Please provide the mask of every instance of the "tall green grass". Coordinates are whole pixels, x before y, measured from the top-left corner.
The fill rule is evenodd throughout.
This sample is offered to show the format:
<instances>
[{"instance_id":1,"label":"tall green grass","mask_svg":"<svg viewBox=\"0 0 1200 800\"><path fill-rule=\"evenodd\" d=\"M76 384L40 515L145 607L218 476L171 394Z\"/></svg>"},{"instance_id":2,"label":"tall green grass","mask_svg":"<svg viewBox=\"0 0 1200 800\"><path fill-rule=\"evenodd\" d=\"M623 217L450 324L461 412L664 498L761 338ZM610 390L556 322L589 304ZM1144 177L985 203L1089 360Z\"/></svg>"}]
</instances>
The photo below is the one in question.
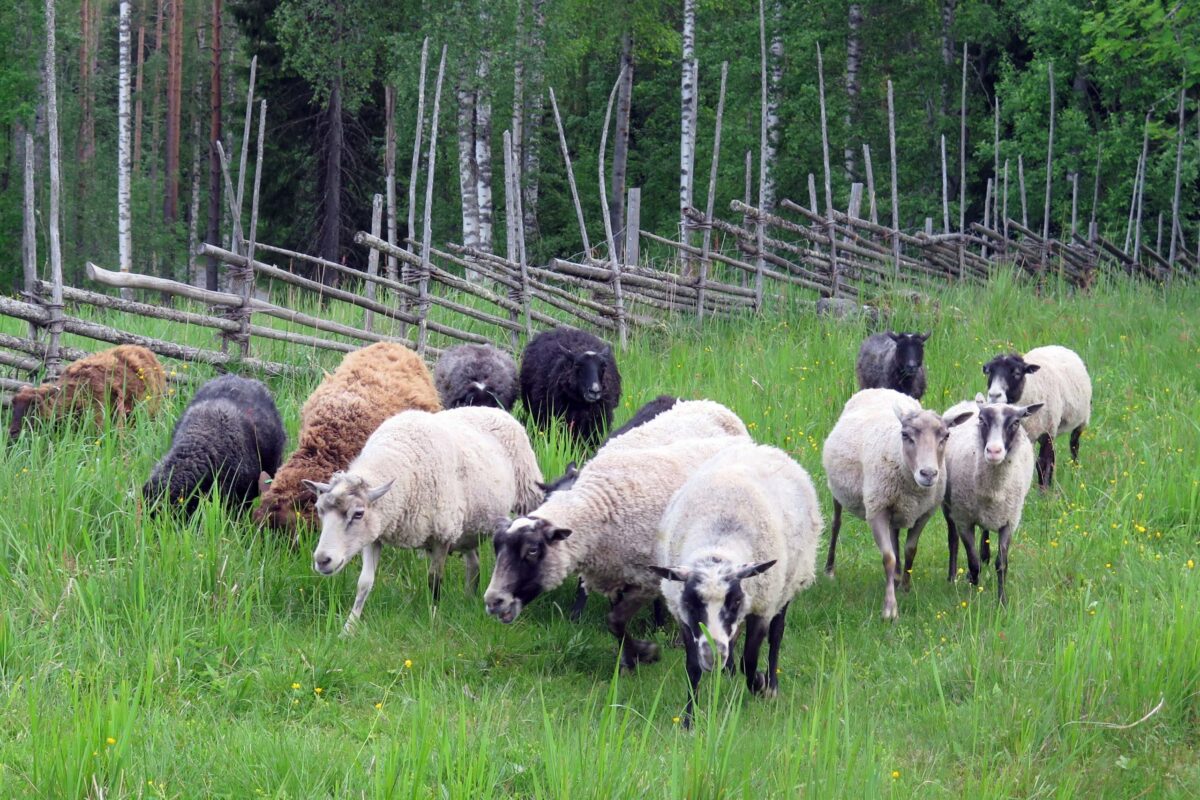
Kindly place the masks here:
<instances>
[{"instance_id":1,"label":"tall green grass","mask_svg":"<svg viewBox=\"0 0 1200 800\"><path fill-rule=\"evenodd\" d=\"M581 625L566 620L574 582L536 601L513 626L501 626L461 591L462 563L454 559L440 606L431 605L420 554L385 551L374 594L354 637L337 636L353 598L356 571L323 579L309 568L311 535L299 552L209 500L189 522L141 514L137 495L191 389L180 384L161 414L127 428L32 430L4 449L0 473L0 796L75 797L782 797L787 796L1192 797L1200 782L1200 383L1200 290L1102 284L1087 295L1000 278L986 290L956 287L916 300L899 291L883 298L893 328L930 330L928 405L943 408L984 388L979 366L998 351L1058 342L1080 351L1094 378L1095 404L1078 467L1061 458L1054 490L1032 493L1011 556L1009 607L996 608L994 574L985 572L981 589L945 581L945 527L937 518L927 528L897 625L881 623L882 571L872 539L861 521L847 520L837 581L822 579L793 603L783 648L780 698L769 702L748 696L741 678L706 677L692 733L677 724L686 691L682 652L657 632L663 662L621 676L600 599L593 597ZM674 322L636 337L620 358L626 391L616 422L661 392L719 400L741 414L757 439L784 448L812 473L829 515L819 447L854 387L853 360L865 324L821 322L785 303L761 318ZM543 471L551 477L580 454L557 429L532 436ZM315 377L273 383L290 433ZM263 357L332 366L338 356L278 345ZM162 336L179 329L147 322L145 333ZM191 343L211 342L209 331L189 330Z\"/></svg>"}]
</instances>

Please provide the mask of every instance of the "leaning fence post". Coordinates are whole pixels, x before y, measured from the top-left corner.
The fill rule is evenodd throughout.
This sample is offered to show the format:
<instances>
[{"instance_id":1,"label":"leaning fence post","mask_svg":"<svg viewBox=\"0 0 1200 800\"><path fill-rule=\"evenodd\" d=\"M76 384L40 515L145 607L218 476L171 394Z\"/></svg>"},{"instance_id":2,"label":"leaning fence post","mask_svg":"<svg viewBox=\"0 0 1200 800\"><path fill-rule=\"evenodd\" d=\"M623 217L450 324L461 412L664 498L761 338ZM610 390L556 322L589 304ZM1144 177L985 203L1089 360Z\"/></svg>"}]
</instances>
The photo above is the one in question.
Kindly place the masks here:
<instances>
[{"instance_id":1,"label":"leaning fence post","mask_svg":"<svg viewBox=\"0 0 1200 800\"><path fill-rule=\"evenodd\" d=\"M368 254L367 277L365 284L365 294L368 300L374 301L376 297L376 284L371 278L377 277L380 254L378 249L371 247ZM373 195L371 235L377 238L381 238L382 226L383 196L377 193ZM363 324L365 331L373 332L373 319L374 313L369 309L364 309L363 316ZM389 258L393 257L389 253Z\"/></svg>"},{"instance_id":2,"label":"leaning fence post","mask_svg":"<svg viewBox=\"0 0 1200 800\"><path fill-rule=\"evenodd\" d=\"M697 289L696 308L698 320L702 322L704 315L705 289L709 268L713 218L720 150L722 123L725 99L728 68L728 61L722 63L720 89L715 124L713 150L706 206L706 211L702 242L702 251Z\"/></svg>"},{"instance_id":3,"label":"leaning fence post","mask_svg":"<svg viewBox=\"0 0 1200 800\"><path fill-rule=\"evenodd\" d=\"M434 100L431 114L429 150L424 211L423 236L418 291L418 318L417 351L423 357L426 349L428 336L428 316L431 304L429 298L428 286L431 268L429 255L432 243L431 212L433 196L439 111L447 48L444 43L442 50L435 87Z\"/></svg>"},{"instance_id":4,"label":"leaning fence post","mask_svg":"<svg viewBox=\"0 0 1200 800\"><path fill-rule=\"evenodd\" d=\"M517 263L518 256L517 212L514 197L514 183L519 191L520 181L515 174L514 157L511 130L505 130L503 134L504 185L506 235L506 254L508 262ZM518 351L519 337L517 330L509 330L510 345L514 353ZM525 287L509 286L508 300L519 301L519 295ZM514 308L509 311L510 320L514 323L518 321L518 311Z\"/></svg>"},{"instance_id":5,"label":"leaning fence post","mask_svg":"<svg viewBox=\"0 0 1200 800\"><path fill-rule=\"evenodd\" d=\"M264 148L266 112L267 100L261 100L260 107L255 172L251 203L251 216L247 249L247 261L242 273L242 303L237 312L239 327L237 339L243 357L249 355L252 308L256 275L254 266Z\"/></svg>"}]
</instances>

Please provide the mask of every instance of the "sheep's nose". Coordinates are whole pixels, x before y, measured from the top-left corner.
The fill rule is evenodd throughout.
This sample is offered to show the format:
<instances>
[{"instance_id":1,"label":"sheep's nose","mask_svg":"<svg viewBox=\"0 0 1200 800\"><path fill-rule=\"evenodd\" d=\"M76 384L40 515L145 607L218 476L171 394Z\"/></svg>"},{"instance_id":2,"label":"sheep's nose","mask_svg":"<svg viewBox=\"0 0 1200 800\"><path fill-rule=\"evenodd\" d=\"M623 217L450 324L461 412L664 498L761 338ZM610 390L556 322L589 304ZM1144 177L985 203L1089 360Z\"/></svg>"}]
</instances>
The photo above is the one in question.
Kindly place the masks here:
<instances>
[{"instance_id":1,"label":"sheep's nose","mask_svg":"<svg viewBox=\"0 0 1200 800\"><path fill-rule=\"evenodd\" d=\"M594 393L599 394L601 390L601 386L598 382L594 382L589 389Z\"/></svg>"},{"instance_id":2,"label":"sheep's nose","mask_svg":"<svg viewBox=\"0 0 1200 800\"><path fill-rule=\"evenodd\" d=\"M1003 402L1004 400L1004 393L991 391L988 394L988 401L992 403Z\"/></svg>"},{"instance_id":3,"label":"sheep's nose","mask_svg":"<svg viewBox=\"0 0 1200 800\"><path fill-rule=\"evenodd\" d=\"M987 454L994 456L999 456L1003 454L1003 448L998 445L989 445L986 449Z\"/></svg>"},{"instance_id":4,"label":"sheep's nose","mask_svg":"<svg viewBox=\"0 0 1200 800\"><path fill-rule=\"evenodd\" d=\"M333 560L331 556L318 553L314 555L314 562L319 569L323 570L329 567Z\"/></svg>"},{"instance_id":5,"label":"sheep's nose","mask_svg":"<svg viewBox=\"0 0 1200 800\"><path fill-rule=\"evenodd\" d=\"M922 468L918 471L921 477L931 482L938 476L938 470L933 468Z\"/></svg>"}]
</instances>

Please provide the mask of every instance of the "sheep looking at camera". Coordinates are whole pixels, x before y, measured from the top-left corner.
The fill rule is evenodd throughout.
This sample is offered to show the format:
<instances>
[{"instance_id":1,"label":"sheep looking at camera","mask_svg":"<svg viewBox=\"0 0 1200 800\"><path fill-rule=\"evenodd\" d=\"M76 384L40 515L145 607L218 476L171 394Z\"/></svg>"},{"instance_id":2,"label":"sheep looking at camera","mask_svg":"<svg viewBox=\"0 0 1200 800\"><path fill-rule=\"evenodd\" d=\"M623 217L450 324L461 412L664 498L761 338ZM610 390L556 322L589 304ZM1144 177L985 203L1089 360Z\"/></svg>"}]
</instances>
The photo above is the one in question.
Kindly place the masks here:
<instances>
[{"instance_id":1,"label":"sheep looking at camera","mask_svg":"<svg viewBox=\"0 0 1200 800\"><path fill-rule=\"evenodd\" d=\"M1081 433L1090 420L1092 385L1085 365L1076 353L1065 347L1050 345L1029 350L1023 357L1015 353L998 355L982 367L988 382L988 402L1042 404L1041 410L1025 419L1023 424L1030 439L1040 444L1036 467L1040 486L1046 488L1052 483L1055 463L1054 438L1069 430L1071 459L1077 463Z\"/></svg>"},{"instance_id":2,"label":"sheep looking at camera","mask_svg":"<svg viewBox=\"0 0 1200 800\"><path fill-rule=\"evenodd\" d=\"M316 509L321 521L321 535L313 556L314 570L323 575L334 575L361 551L363 559L356 598L345 628L348 632L360 616L373 584L382 544L429 552L429 581L436 602L448 553L463 552L468 592L477 590L479 573L477 544L512 513L525 514L541 501L540 472L524 427L505 411L493 408L464 407L433 414L421 411L404 411L381 424L346 470L334 474L327 483L304 481L317 496Z\"/></svg>"},{"instance_id":3,"label":"sheep looking at camera","mask_svg":"<svg viewBox=\"0 0 1200 800\"><path fill-rule=\"evenodd\" d=\"M440 357L434 369L434 380L444 408L449 409L465 406L481 406L496 407L511 412L516 401L518 389L516 363L509 354L491 344L465 344L448 349Z\"/></svg>"},{"instance_id":4,"label":"sheep looking at camera","mask_svg":"<svg viewBox=\"0 0 1200 800\"><path fill-rule=\"evenodd\" d=\"M540 428L548 426L552 418L561 418L574 441L590 446L595 445L612 423L613 413L621 397L621 377L611 348L592 334L576 329L563 327L540 333L530 341L522 356L519 375L521 400L529 415Z\"/></svg>"},{"instance_id":5,"label":"sheep looking at camera","mask_svg":"<svg viewBox=\"0 0 1200 800\"><path fill-rule=\"evenodd\" d=\"M817 545L823 525L816 493L808 473L782 450L745 441L726 448L703 464L674 495L661 520L656 564L649 569L662 578L661 591L673 615L679 621L686 650L690 693L683 719L689 725L701 675L722 662L733 673L733 642L743 621L746 629L741 665L750 691L774 697L778 689L778 660L788 606L794 596L814 582ZM765 638L769 640L768 669L758 672L759 650Z\"/></svg>"},{"instance_id":6,"label":"sheep looking at camera","mask_svg":"<svg viewBox=\"0 0 1200 800\"><path fill-rule=\"evenodd\" d=\"M259 381L232 375L225 375L206 382L196 393L175 426L170 449L156 465L143 488L143 495L148 504L164 499L173 505L181 504L188 515L194 511L202 494L218 486L222 500L233 506L245 506L259 494L258 478L261 472L274 473L280 462L286 438L281 418L267 387Z\"/></svg>"},{"instance_id":7,"label":"sheep looking at camera","mask_svg":"<svg viewBox=\"0 0 1200 800\"><path fill-rule=\"evenodd\" d=\"M106 407L113 414L118 425L129 419L136 405L142 401L150 414L156 413L166 388L165 372L154 353L145 347L134 345L122 345L89 355L68 365L57 380L37 386L23 386L13 396L9 434L11 439L17 438L26 419L32 415L50 421L66 417L82 417L90 412L97 425L102 425Z\"/></svg>"},{"instance_id":8,"label":"sheep looking at camera","mask_svg":"<svg viewBox=\"0 0 1200 800\"><path fill-rule=\"evenodd\" d=\"M926 390L926 371L923 361L924 344L931 334L919 334L887 332L874 334L866 338L861 345L856 364L856 375L859 389L886 388L901 392L919 401Z\"/></svg>"}]
</instances>

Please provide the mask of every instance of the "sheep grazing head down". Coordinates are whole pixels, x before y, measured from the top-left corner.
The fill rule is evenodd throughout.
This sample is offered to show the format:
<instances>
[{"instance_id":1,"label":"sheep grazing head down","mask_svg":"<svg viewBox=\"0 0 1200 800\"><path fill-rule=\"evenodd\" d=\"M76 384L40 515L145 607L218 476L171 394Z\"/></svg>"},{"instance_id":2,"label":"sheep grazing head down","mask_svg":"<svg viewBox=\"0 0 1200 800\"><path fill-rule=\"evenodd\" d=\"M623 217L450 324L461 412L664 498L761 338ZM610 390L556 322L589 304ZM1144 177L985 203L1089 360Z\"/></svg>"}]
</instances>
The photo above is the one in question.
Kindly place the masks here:
<instances>
[{"instance_id":1,"label":"sheep grazing head down","mask_svg":"<svg viewBox=\"0 0 1200 800\"><path fill-rule=\"evenodd\" d=\"M951 418L943 418L931 410L907 411L897 406L894 411L901 424L901 446L904 463L918 487L927 488L935 487L943 465L946 441L949 437L949 429L968 420L975 414L971 411L964 411Z\"/></svg>"},{"instance_id":2,"label":"sheep grazing head down","mask_svg":"<svg viewBox=\"0 0 1200 800\"><path fill-rule=\"evenodd\" d=\"M469 406L502 408L504 407L492 389L484 381L472 381L464 389L461 394L450 402L447 407L454 408Z\"/></svg>"},{"instance_id":3,"label":"sheep grazing head down","mask_svg":"<svg viewBox=\"0 0 1200 800\"><path fill-rule=\"evenodd\" d=\"M556 527L547 520L531 517L522 517L500 528L493 538L496 555L495 567L484 599L487 612L505 624L513 623L523 608L544 591L543 574L546 557L552 548L561 547L563 542L572 532L568 529Z\"/></svg>"},{"instance_id":4,"label":"sheep grazing head down","mask_svg":"<svg viewBox=\"0 0 1200 800\"><path fill-rule=\"evenodd\" d=\"M35 413L51 394L61 390L55 384L44 384L38 388L30 385L21 387L13 396L11 405L12 415L9 430L10 439L15 440L19 435L25 418L31 411Z\"/></svg>"},{"instance_id":5,"label":"sheep grazing head down","mask_svg":"<svg viewBox=\"0 0 1200 800\"><path fill-rule=\"evenodd\" d=\"M603 383L611 358L611 349L606 346L603 350L597 351L589 350L581 352L576 352L563 348L563 352L569 361L569 386L574 394L588 404L600 401L603 395Z\"/></svg>"},{"instance_id":6,"label":"sheep grazing head down","mask_svg":"<svg viewBox=\"0 0 1200 800\"><path fill-rule=\"evenodd\" d=\"M575 460L568 463L562 476L550 482L539 482L538 485L543 491L545 499L556 492L569 491L573 486L578 477L579 472Z\"/></svg>"},{"instance_id":7,"label":"sheep grazing head down","mask_svg":"<svg viewBox=\"0 0 1200 800\"><path fill-rule=\"evenodd\" d=\"M696 650L700 667L706 673L726 662L739 628L747 615L748 609L741 581L764 572L775 564L776 560L737 565L722 560L709 560L692 567L680 566L671 567L648 566L652 572L665 580L683 582L683 588L680 597L681 624L685 629L685 644L689 651ZM708 646L711 637L712 647Z\"/></svg>"},{"instance_id":8,"label":"sheep grazing head down","mask_svg":"<svg viewBox=\"0 0 1200 800\"><path fill-rule=\"evenodd\" d=\"M313 556L313 569L324 576L336 574L368 545L378 539L380 532L379 516L372 507L392 487L393 481L372 488L360 477L337 472L331 478L329 483L319 483L304 479L303 484L317 495L316 510L321 523L321 534Z\"/></svg>"},{"instance_id":9,"label":"sheep grazing head down","mask_svg":"<svg viewBox=\"0 0 1200 800\"><path fill-rule=\"evenodd\" d=\"M1040 403L1023 406L995 403L989 404L977 401L979 406L979 435L985 461L990 464L997 465L1005 461L1021 426L1021 420L1039 411L1044 404Z\"/></svg>"},{"instance_id":10,"label":"sheep grazing head down","mask_svg":"<svg viewBox=\"0 0 1200 800\"><path fill-rule=\"evenodd\" d=\"M1020 400L1024 390L1026 377L1040 369L1039 365L1027 363L1020 354L1013 353L996 356L984 365L982 370L988 381L987 400L992 403L1015 403Z\"/></svg>"},{"instance_id":11,"label":"sheep grazing head down","mask_svg":"<svg viewBox=\"0 0 1200 800\"><path fill-rule=\"evenodd\" d=\"M924 344L931 334L900 333L888 332L888 336L896 346L895 355L895 364L901 375L907 376L915 375L921 369L923 362L923 352Z\"/></svg>"}]
</instances>

